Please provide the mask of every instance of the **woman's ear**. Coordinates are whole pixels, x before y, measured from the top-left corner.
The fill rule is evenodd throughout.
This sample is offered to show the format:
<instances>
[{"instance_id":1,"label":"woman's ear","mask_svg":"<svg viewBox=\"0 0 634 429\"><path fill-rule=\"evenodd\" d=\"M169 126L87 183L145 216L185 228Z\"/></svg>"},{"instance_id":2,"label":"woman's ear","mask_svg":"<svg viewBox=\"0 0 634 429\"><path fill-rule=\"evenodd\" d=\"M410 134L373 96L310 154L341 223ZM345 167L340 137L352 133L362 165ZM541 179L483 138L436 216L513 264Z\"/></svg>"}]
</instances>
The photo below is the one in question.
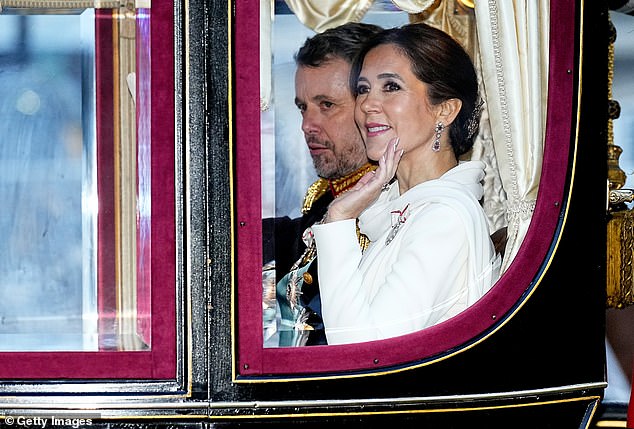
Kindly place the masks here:
<instances>
[{"instance_id":1,"label":"woman's ear","mask_svg":"<svg viewBox=\"0 0 634 429\"><path fill-rule=\"evenodd\" d=\"M456 98L452 98L442 102L440 107L438 120L442 122L447 126L453 122L457 116L460 110L462 105L462 101Z\"/></svg>"}]
</instances>

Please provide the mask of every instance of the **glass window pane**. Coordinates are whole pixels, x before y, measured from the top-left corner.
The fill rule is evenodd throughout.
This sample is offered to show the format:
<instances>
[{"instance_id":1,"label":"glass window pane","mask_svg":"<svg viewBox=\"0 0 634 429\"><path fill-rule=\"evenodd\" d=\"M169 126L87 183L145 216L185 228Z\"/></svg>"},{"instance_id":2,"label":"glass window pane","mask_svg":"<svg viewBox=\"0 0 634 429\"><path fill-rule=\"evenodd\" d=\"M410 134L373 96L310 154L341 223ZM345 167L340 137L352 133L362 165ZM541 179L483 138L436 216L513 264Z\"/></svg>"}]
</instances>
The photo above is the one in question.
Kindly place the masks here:
<instances>
[{"instance_id":1,"label":"glass window pane","mask_svg":"<svg viewBox=\"0 0 634 429\"><path fill-rule=\"evenodd\" d=\"M3 142L0 146L0 199L5 207L0 213L0 234L5 238L0 246L0 311L2 315L0 326L0 350L91 350L97 347L95 316L96 304L94 275L84 275L84 263L94 259L93 213L82 211L83 197L89 200L92 193L91 180L95 160L88 158L94 139L85 139L93 135L94 120L83 118L82 106L85 102L81 84L93 72L82 67L84 55L92 55L79 44L86 20L81 16L61 15L47 16L1 15L0 52L0 98L1 102L0 135ZM88 80L87 86L95 86Z\"/></svg>"},{"instance_id":2,"label":"glass window pane","mask_svg":"<svg viewBox=\"0 0 634 429\"><path fill-rule=\"evenodd\" d=\"M132 10L87 10L50 14L17 13L0 15L0 198L4 202L0 215L0 234L4 239L0 245L0 351L51 351L144 350L150 348L150 146L149 13Z\"/></svg>"}]
</instances>

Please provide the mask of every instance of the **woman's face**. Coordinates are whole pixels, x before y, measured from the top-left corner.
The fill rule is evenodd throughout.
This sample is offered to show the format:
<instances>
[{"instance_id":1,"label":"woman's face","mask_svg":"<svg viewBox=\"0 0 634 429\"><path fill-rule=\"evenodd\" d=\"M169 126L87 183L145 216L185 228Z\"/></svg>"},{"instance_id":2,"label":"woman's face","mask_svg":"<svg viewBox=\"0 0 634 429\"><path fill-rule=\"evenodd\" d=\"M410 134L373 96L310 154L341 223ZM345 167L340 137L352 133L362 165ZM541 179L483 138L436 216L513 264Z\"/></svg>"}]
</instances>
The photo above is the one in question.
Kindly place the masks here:
<instances>
[{"instance_id":1,"label":"woman's face","mask_svg":"<svg viewBox=\"0 0 634 429\"><path fill-rule=\"evenodd\" d=\"M369 51L364 60L358 81L355 114L355 120L365 141L368 157L373 160L377 160L382 156L392 138L399 137L399 149L403 149L406 154L422 150L431 150L428 146L432 144L434 136L434 129L439 108L431 105L427 93L428 85L419 80L412 71L409 59L392 45L388 44L378 46Z\"/></svg>"}]
</instances>

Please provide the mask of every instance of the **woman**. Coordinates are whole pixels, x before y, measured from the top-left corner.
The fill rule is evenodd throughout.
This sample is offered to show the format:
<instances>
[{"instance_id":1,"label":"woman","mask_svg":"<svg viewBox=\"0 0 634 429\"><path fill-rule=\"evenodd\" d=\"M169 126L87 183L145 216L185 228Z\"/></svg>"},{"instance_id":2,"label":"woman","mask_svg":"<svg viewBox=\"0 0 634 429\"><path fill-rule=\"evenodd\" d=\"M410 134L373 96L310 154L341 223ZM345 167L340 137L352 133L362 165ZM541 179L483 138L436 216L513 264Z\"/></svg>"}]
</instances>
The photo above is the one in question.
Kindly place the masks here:
<instances>
[{"instance_id":1,"label":"woman","mask_svg":"<svg viewBox=\"0 0 634 429\"><path fill-rule=\"evenodd\" d=\"M486 216L479 202L483 195L484 164L478 161L458 162L458 157L471 149L478 126L480 109L476 74L469 57L456 41L445 33L424 24L412 24L382 32L364 47L353 66L351 80L356 96L355 120L362 133L368 157L378 162L378 169L364 176L356 186L332 202L321 224L312 228L320 261L319 272L323 317L329 345L375 340L413 332L448 319L467 308L482 296L498 278L499 261L490 238ZM363 254L358 248L356 227L357 218L360 231L368 236L372 243Z\"/></svg>"}]
</instances>

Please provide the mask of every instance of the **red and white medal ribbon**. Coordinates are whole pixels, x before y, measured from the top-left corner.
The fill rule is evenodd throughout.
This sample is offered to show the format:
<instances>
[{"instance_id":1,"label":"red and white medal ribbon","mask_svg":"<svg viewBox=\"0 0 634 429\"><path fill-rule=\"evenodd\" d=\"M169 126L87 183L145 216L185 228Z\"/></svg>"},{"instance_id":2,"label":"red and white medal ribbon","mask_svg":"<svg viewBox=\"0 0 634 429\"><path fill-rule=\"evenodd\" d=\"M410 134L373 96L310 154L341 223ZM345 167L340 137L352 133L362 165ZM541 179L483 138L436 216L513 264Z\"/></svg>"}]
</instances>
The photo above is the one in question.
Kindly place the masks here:
<instances>
[{"instance_id":1,"label":"red and white medal ribbon","mask_svg":"<svg viewBox=\"0 0 634 429\"><path fill-rule=\"evenodd\" d=\"M400 229L400 228L406 221L409 214L409 209L408 211L409 204L407 204L403 210L396 210L391 212L391 229L387 237L385 242L386 246L390 244Z\"/></svg>"}]
</instances>

